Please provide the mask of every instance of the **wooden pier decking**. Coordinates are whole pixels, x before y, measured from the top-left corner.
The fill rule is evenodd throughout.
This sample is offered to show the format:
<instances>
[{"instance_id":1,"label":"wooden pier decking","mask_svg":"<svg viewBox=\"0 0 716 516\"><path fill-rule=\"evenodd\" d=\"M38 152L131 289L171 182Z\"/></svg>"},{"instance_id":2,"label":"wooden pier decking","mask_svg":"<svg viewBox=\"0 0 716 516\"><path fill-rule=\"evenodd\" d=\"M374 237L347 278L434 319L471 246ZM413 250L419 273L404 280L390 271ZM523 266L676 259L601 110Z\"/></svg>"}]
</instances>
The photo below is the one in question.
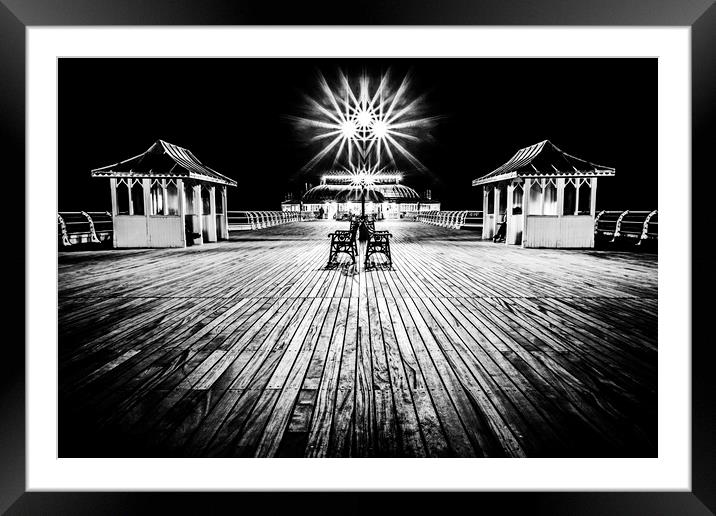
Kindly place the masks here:
<instances>
[{"instance_id":1,"label":"wooden pier decking","mask_svg":"<svg viewBox=\"0 0 716 516\"><path fill-rule=\"evenodd\" d=\"M59 254L59 456L86 456L341 456L542 456L657 456L657 260L655 254L527 249L479 241L476 233L406 222L378 222L378 228L392 231L393 270L325 269L331 231L348 223L313 221L233 234L230 241L184 249L67 252Z\"/></svg>"}]
</instances>

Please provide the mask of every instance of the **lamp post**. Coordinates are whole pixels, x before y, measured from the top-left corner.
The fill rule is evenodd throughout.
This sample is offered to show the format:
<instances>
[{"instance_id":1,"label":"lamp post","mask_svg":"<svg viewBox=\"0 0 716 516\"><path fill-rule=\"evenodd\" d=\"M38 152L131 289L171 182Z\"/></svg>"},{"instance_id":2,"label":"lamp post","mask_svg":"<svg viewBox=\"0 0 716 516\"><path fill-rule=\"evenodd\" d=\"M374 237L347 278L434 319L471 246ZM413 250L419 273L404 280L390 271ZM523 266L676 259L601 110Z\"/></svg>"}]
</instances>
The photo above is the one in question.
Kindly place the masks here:
<instances>
[{"instance_id":1,"label":"lamp post","mask_svg":"<svg viewBox=\"0 0 716 516\"><path fill-rule=\"evenodd\" d=\"M360 182L361 190L361 218L364 219L365 217L365 205L366 187L367 183L365 178L362 178Z\"/></svg>"},{"instance_id":2,"label":"lamp post","mask_svg":"<svg viewBox=\"0 0 716 516\"><path fill-rule=\"evenodd\" d=\"M361 187L361 193L360 197L361 201L361 213L359 227L359 241L366 241L369 237L369 232L366 224L365 201L367 186L373 183L372 179L365 172L361 172L354 180L354 183Z\"/></svg>"}]
</instances>

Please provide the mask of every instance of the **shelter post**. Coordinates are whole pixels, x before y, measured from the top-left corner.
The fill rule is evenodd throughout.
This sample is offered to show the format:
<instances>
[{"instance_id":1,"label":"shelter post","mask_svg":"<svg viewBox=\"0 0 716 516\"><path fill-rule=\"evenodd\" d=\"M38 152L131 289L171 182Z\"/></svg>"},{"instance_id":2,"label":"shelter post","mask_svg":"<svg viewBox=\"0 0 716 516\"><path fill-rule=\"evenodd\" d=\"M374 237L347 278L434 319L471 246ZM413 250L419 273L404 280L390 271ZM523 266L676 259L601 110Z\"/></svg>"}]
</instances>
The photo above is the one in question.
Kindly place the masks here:
<instances>
[{"instance_id":1,"label":"shelter post","mask_svg":"<svg viewBox=\"0 0 716 516\"><path fill-rule=\"evenodd\" d=\"M143 214L148 223L149 216L151 209L151 195L150 191L151 187L151 179L144 178L142 181L143 205L144 204L143 210Z\"/></svg>"},{"instance_id":2,"label":"shelter post","mask_svg":"<svg viewBox=\"0 0 716 516\"><path fill-rule=\"evenodd\" d=\"M209 211L207 219L205 222L206 226L207 240L209 242L217 242L217 227L216 204L215 186L207 186L209 200L208 205Z\"/></svg>"},{"instance_id":3,"label":"shelter post","mask_svg":"<svg viewBox=\"0 0 716 516\"><path fill-rule=\"evenodd\" d=\"M117 195L117 182L116 178L110 178L111 201L112 211L111 210L112 217L113 222L118 214ZM112 244L115 249L117 246L117 238L116 231L112 231Z\"/></svg>"},{"instance_id":4,"label":"shelter post","mask_svg":"<svg viewBox=\"0 0 716 516\"><path fill-rule=\"evenodd\" d=\"M225 185L222 185L220 191L220 197L221 215L219 218L220 222L219 231L221 239L227 240L229 239L228 218L227 195L227 190Z\"/></svg>"},{"instance_id":5,"label":"shelter post","mask_svg":"<svg viewBox=\"0 0 716 516\"><path fill-rule=\"evenodd\" d=\"M513 243L515 232L514 224L512 222L513 201L514 191L515 187L513 182L509 182L507 185L506 208L505 213L505 220L507 224L505 238L505 244Z\"/></svg>"},{"instance_id":6,"label":"shelter post","mask_svg":"<svg viewBox=\"0 0 716 516\"><path fill-rule=\"evenodd\" d=\"M204 234L202 210L201 185L197 184L192 187L193 202L192 200L193 211L192 218L193 226L192 224L193 233L198 234L194 241L195 244L204 244Z\"/></svg>"},{"instance_id":7,"label":"shelter post","mask_svg":"<svg viewBox=\"0 0 716 516\"><path fill-rule=\"evenodd\" d=\"M186 216L187 207L186 206L185 185L183 179L177 179L177 191L179 208L179 214L181 230L181 241L183 246L187 246Z\"/></svg>"},{"instance_id":8,"label":"shelter post","mask_svg":"<svg viewBox=\"0 0 716 516\"><path fill-rule=\"evenodd\" d=\"M502 187L499 183L496 183L493 192L494 197L493 206L494 216L492 222L492 236L496 235L499 220L500 218L500 191Z\"/></svg>"},{"instance_id":9,"label":"shelter post","mask_svg":"<svg viewBox=\"0 0 716 516\"><path fill-rule=\"evenodd\" d=\"M590 208L590 215L595 218L596 212L596 202L597 182L597 178L595 177L590 180L591 189Z\"/></svg>"},{"instance_id":10,"label":"shelter post","mask_svg":"<svg viewBox=\"0 0 716 516\"><path fill-rule=\"evenodd\" d=\"M487 185L483 185L483 225L482 238L486 239L490 238L489 231L489 218L488 207L489 209L488 197L489 193Z\"/></svg>"}]
</instances>

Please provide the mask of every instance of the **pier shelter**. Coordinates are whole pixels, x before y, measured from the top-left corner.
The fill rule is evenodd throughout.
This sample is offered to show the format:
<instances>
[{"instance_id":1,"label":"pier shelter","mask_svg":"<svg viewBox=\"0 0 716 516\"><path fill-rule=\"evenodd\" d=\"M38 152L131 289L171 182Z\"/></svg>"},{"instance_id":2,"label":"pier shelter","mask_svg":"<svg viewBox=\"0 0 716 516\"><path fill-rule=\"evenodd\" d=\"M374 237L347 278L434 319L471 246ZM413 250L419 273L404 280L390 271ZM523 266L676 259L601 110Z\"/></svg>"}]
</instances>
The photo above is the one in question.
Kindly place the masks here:
<instances>
[{"instance_id":1,"label":"pier shelter","mask_svg":"<svg viewBox=\"0 0 716 516\"><path fill-rule=\"evenodd\" d=\"M547 140L538 143L518 150L510 160L491 172L473 181L472 186L483 186L483 238L493 238L501 223L506 223L505 243L521 245L525 247L568 248L594 248L594 236L597 182L598 178L615 176L614 167L598 165L566 153Z\"/></svg>"},{"instance_id":2,"label":"pier shelter","mask_svg":"<svg viewBox=\"0 0 716 516\"><path fill-rule=\"evenodd\" d=\"M144 248L182 247L228 239L227 186L236 186L236 182L201 163L190 150L159 140L143 153L120 162L92 170L91 176L97 178L109 178L110 184L114 228L113 246L117 248Z\"/></svg>"}]
</instances>

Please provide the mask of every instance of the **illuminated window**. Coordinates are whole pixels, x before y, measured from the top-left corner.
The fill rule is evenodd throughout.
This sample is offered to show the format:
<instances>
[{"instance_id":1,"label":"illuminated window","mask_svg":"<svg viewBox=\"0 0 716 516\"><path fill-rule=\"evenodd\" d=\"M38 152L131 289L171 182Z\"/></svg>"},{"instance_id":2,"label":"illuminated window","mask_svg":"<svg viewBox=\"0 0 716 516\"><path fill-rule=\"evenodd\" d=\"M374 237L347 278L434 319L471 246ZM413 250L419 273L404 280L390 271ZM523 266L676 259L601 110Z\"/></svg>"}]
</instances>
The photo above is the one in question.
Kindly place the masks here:
<instances>
[{"instance_id":1,"label":"illuminated window","mask_svg":"<svg viewBox=\"0 0 716 516\"><path fill-rule=\"evenodd\" d=\"M196 214L194 206L193 197L194 199L193 192L193 187L185 182L184 185L185 207L187 214Z\"/></svg>"},{"instance_id":2,"label":"illuminated window","mask_svg":"<svg viewBox=\"0 0 716 516\"><path fill-rule=\"evenodd\" d=\"M150 212L151 215L162 215L164 212L164 197L162 183L158 180L154 180L150 188L150 197L151 201Z\"/></svg>"},{"instance_id":3,"label":"illuminated window","mask_svg":"<svg viewBox=\"0 0 716 516\"><path fill-rule=\"evenodd\" d=\"M522 185L515 185L513 190L512 209L512 214L517 215L522 214L523 194L523 189Z\"/></svg>"},{"instance_id":4,"label":"illuminated window","mask_svg":"<svg viewBox=\"0 0 716 516\"><path fill-rule=\"evenodd\" d=\"M179 201L178 188L176 183L173 179L169 181L167 181L165 189L166 197L166 205L168 215L179 215Z\"/></svg>"},{"instance_id":5,"label":"illuminated window","mask_svg":"<svg viewBox=\"0 0 716 516\"><path fill-rule=\"evenodd\" d=\"M542 215L542 188L539 180L534 180L529 190L529 194L528 215Z\"/></svg>"},{"instance_id":6,"label":"illuminated window","mask_svg":"<svg viewBox=\"0 0 716 516\"><path fill-rule=\"evenodd\" d=\"M548 180L543 191L544 200L543 215L557 215L557 192L556 185L553 180Z\"/></svg>"}]
</instances>

